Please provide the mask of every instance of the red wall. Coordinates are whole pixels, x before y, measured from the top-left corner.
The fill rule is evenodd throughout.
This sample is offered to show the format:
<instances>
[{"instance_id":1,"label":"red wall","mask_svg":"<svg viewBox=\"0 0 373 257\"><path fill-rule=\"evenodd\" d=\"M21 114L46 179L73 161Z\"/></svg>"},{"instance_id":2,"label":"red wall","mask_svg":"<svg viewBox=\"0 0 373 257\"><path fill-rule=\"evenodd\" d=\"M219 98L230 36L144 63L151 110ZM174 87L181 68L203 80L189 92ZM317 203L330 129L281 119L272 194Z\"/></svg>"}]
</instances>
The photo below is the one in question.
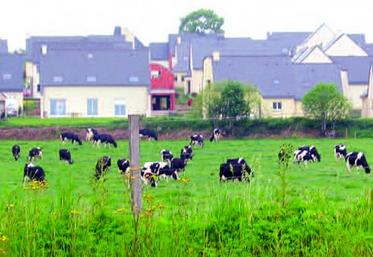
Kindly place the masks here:
<instances>
[{"instance_id":1,"label":"red wall","mask_svg":"<svg viewBox=\"0 0 373 257\"><path fill-rule=\"evenodd\" d=\"M150 64L150 70L153 71L159 71L161 75L157 78L152 78L151 76L151 89L165 89L169 90L171 89L175 89L174 78L174 74L169 70L163 66L159 64Z\"/></svg>"}]
</instances>

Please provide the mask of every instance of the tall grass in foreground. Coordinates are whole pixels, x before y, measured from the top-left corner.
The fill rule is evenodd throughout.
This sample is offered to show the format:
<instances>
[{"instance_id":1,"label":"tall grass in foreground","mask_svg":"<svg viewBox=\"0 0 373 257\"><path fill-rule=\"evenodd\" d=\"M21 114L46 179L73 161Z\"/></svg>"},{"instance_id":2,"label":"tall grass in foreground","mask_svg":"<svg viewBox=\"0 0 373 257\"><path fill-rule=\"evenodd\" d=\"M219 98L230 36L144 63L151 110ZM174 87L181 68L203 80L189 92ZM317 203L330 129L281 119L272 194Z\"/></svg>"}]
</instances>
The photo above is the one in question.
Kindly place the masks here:
<instances>
[{"instance_id":1,"label":"tall grass in foreground","mask_svg":"<svg viewBox=\"0 0 373 257\"><path fill-rule=\"evenodd\" d=\"M144 211L139 224L139 240L135 243L134 225L130 207L110 211L105 184L94 185L95 197L90 202L82 201L79 195L74 195L66 186L58 192L52 203L46 201L43 190L20 190L11 194L8 201L0 203L0 256L160 256L322 256L373 256L373 193L371 189L364 193L359 199L346 202L345 207L336 207L325 199L323 193L308 192L300 197L287 197L287 204L283 206L281 197L274 197L276 190L257 192L254 197L247 191L241 194L233 195L226 192L222 194L207 207L200 208L199 204L188 199L188 181L184 180L184 190L176 196L181 204L170 213L148 191L144 197ZM211 188L211 194L218 194L223 187L235 186L232 182ZM123 202L129 202L129 196L123 193ZM260 190L253 185L252 190Z\"/></svg>"}]
</instances>

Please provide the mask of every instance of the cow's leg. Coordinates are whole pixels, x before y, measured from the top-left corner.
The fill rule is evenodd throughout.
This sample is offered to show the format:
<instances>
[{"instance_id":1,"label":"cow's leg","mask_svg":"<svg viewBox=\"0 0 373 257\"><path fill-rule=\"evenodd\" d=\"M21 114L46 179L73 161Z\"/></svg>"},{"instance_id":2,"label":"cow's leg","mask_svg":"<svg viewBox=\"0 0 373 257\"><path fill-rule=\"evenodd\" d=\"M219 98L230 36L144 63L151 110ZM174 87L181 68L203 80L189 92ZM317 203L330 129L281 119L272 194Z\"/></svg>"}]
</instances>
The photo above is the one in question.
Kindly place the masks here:
<instances>
[{"instance_id":1,"label":"cow's leg","mask_svg":"<svg viewBox=\"0 0 373 257\"><path fill-rule=\"evenodd\" d=\"M346 162L347 171L350 173L351 173L351 166L348 160Z\"/></svg>"}]
</instances>

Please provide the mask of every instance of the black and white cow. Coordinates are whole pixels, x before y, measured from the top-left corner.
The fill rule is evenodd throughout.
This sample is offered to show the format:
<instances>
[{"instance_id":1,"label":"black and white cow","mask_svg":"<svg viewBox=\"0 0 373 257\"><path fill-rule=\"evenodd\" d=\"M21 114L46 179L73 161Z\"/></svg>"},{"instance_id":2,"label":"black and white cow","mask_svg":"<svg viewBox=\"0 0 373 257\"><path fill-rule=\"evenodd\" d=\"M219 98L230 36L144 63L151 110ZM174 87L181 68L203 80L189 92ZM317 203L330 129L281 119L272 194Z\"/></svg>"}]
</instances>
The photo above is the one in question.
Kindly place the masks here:
<instances>
[{"instance_id":1,"label":"black and white cow","mask_svg":"<svg viewBox=\"0 0 373 257\"><path fill-rule=\"evenodd\" d=\"M190 145L192 146L197 145L201 147L205 146L204 145L204 140L203 135L199 134L195 134L190 137Z\"/></svg>"},{"instance_id":2,"label":"black and white cow","mask_svg":"<svg viewBox=\"0 0 373 257\"><path fill-rule=\"evenodd\" d=\"M98 160L96 164L95 172L95 176L97 180L98 180L105 175L105 173L109 171L111 166L111 157L109 156L104 156Z\"/></svg>"},{"instance_id":3,"label":"black and white cow","mask_svg":"<svg viewBox=\"0 0 373 257\"><path fill-rule=\"evenodd\" d=\"M163 149L163 151L162 149L160 153L161 155L161 159L163 162L167 162L170 163L173 158L173 155L171 151L169 150Z\"/></svg>"},{"instance_id":4,"label":"black and white cow","mask_svg":"<svg viewBox=\"0 0 373 257\"><path fill-rule=\"evenodd\" d=\"M169 167L167 164L167 166L160 168L158 173L157 176L161 178L167 178L165 179L173 178L174 180L178 180L179 178L177 170L175 168Z\"/></svg>"},{"instance_id":5,"label":"black and white cow","mask_svg":"<svg viewBox=\"0 0 373 257\"><path fill-rule=\"evenodd\" d=\"M23 181L25 183L28 181L32 181L45 182L45 173L42 167L38 166L35 166L31 163L27 163L29 164L25 164L24 168L24 172Z\"/></svg>"},{"instance_id":6,"label":"black and white cow","mask_svg":"<svg viewBox=\"0 0 373 257\"><path fill-rule=\"evenodd\" d=\"M82 145L82 142L77 134L70 132L64 132L66 133L61 133L60 137L61 141L66 142L64 141L69 140L74 144L76 142L80 145Z\"/></svg>"},{"instance_id":7,"label":"black and white cow","mask_svg":"<svg viewBox=\"0 0 373 257\"><path fill-rule=\"evenodd\" d=\"M144 184L148 185L148 184L152 186L150 187L157 187L156 176L157 175L153 174L150 170L143 170L142 168L141 173L141 179L144 183Z\"/></svg>"},{"instance_id":8,"label":"black and white cow","mask_svg":"<svg viewBox=\"0 0 373 257\"><path fill-rule=\"evenodd\" d=\"M163 168L169 165L168 164L167 162L146 162L143 167L143 170L148 170L152 172L153 174L158 175L160 168Z\"/></svg>"},{"instance_id":9,"label":"black and white cow","mask_svg":"<svg viewBox=\"0 0 373 257\"><path fill-rule=\"evenodd\" d=\"M105 146L109 145L113 145L116 149L117 148L117 144L116 142L111 135L107 134L95 134L92 139L95 145L99 146L100 144L104 144Z\"/></svg>"},{"instance_id":10,"label":"black and white cow","mask_svg":"<svg viewBox=\"0 0 373 257\"><path fill-rule=\"evenodd\" d=\"M334 151L335 157L337 160L340 159L345 158L347 154L347 150L345 145L343 144L338 144L336 145L335 146Z\"/></svg>"},{"instance_id":11,"label":"black and white cow","mask_svg":"<svg viewBox=\"0 0 373 257\"><path fill-rule=\"evenodd\" d=\"M72 160L70 151L66 149L60 149L59 152L59 157L60 161L64 161L68 163L69 164L73 164L73 160Z\"/></svg>"},{"instance_id":12,"label":"black and white cow","mask_svg":"<svg viewBox=\"0 0 373 257\"><path fill-rule=\"evenodd\" d=\"M312 146L304 146L297 148L299 149L294 152L294 162L298 163L303 162L306 164L309 162L316 162L316 161L320 162L321 158L321 157L317 150L315 146L311 145Z\"/></svg>"},{"instance_id":13,"label":"black and white cow","mask_svg":"<svg viewBox=\"0 0 373 257\"><path fill-rule=\"evenodd\" d=\"M248 173L247 174L252 176L253 178L254 176L254 174L250 167L247 163L245 159L243 158L235 158L233 159L229 159L225 162L228 164L237 165L241 165L243 168L244 172Z\"/></svg>"},{"instance_id":14,"label":"black and white cow","mask_svg":"<svg viewBox=\"0 0 373 257\"><path fill-rule=\"evenodd\" d=\"M348 153L345 158L347 167L348 170L351 171L351 168L354 167L360 168L364 169L366 174L369 174L371 170L368 164L365 156L363 152L350 152L352 153Z\"/></svg>"},{"instance_id":15,"label":"black and white cow","mask_svg":"<svg viewBox=\"0 0 373 257\"><path fill-rule=\"evenodd\" d=\"M142 137L146 137L150 140L152 139L157 141L158 139L157 133L153 130L147 129L140 129L139 131L139 135Z\"/></svg>"},{"instance_id":16,"label":"black and white cow","mask_svg":"<svg viewBox=\"0 0 373 257\"><path fill-rule=\"evenodd\" d=\"M220 140L221 134L221 130L219 128L215 128L212 133L211 137L210 138L210 142L214 142L212 141L218 142L216 141Z\"/></svg>"},{"instance_id":17,"label":"black and white cow","mask_svg":"<svg viewBox=\"0 0 373 257\"><path fill-rule=\"evenodd\" d=\"M182 150L181 148L180 158L183 158L188 160L192 160L193 158L193 150L191 146L190 145L186 145Z\"/></svg>"},{"instance_id":18,"label":"black and white cow","mask_svg":"<svg viewBox=\"0 0 373 257\"><path fill-rule=\"evenodd\" d=\"M117 162L117 164L118 168L122 175L123 174L127 174L129 170L130 166L130 164L129 160L125 159L119 159Z\"/></svg>"},{"instance_id":19,"label":"black and white cow","mask_svg":"<svg viewBox=\"0 0 373 257\"><path fill-rule=\"evenodd\" d=\"M250 181L249 178L250 174L246 171L243 165L237 164L228 163L224 163L220 165L220 171L219 173L220 181L234 180L243 181L243 180Z\"/></svg>"},{"instance_id":20,"label":"black and white cow","mask_svg":"<svg viewBox=\"0 0 373 257\"><path fill-rule=\"evenodd\" d=\"M21 150L19 145L13 145L12 150L12 154L15 160L16 160L17 162L20 157L20 152Z\"/></svg>"},{"instance_id":21,"label":"black and white cow","mask_svg":"<svg viewBox=\"0 0 373 257\"><path fill-rule=\"evenodd\" d=\"M91 141L93 140L93 136L98 134L98 131L95 129L91 128L87 128L86 131L86 141Z\"/></svg>"},{"instance_id":22,"label":"black and white cow","mask_svg":"<svg viewBox=\"0 0 373 257\"><path fill-rule=\"evenodd\" d=\"M186 160L185 156L180 157L182 158L173 158L171 161L171 168L175 169L177 172L184 171L185 171L185 169L187 165L187 158Z\"/></svg>"},{"instance_id":23,"label":"black and white cow","mask_svg":"<svg viewBox=\"0 0 373 257\"><path fill-rule=\"evenodd\" d=\"M30 162L34 160L35 159L41 159L42 157L42 148L40 147L36 147L32 148L29 152L28 159Z\"/></svg>"}]
</instances>

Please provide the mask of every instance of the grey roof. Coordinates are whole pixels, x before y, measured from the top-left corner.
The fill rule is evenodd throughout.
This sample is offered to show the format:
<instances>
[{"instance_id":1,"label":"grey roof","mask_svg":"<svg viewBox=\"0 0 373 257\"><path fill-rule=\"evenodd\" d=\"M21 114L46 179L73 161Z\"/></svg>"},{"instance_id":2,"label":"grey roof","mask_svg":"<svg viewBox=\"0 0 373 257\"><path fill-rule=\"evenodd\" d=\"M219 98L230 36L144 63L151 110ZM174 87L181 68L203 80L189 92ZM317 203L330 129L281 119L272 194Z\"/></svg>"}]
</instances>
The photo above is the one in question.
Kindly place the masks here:
<instances>
[{"instance_id":1,"label":"grey roof","mask_svg":"<svg viewBox=\"0 0 373 257\"><path fill-rule=\"evenodd\" d=\"M185 42L181 44L176 46L176 51L177 61L173 69L175 72L188 73L190 72L190 42Z\"/></svg>"},{"instance_id":2,"label":"grey roof","mask_svg":"<svg viewBox=\"0 0 373 257\"><path fill-rule=\"evenodd\" d=\"M42 56L41 51L42 45L47 45L47 51L68 50L109 50L118 49L127 50L132 48L132 44L129 42L125 42L123 36L86 36L88 37L80 36L53 36L49 37L31 37L26 40L26 48L27 58L35 63L39 63L41 56Z\"/></svg>"},{"instance_id":3,"label":"grey roof","mask_svg":"<svg viewBox=\"0 0 373 257\"><path fill-rule=\"evenodd\" d=\"M0 92L22 92L24 88L24 64L25 56L17 54L0 54Z\"/></svg>"},{"instance_id":4,"label":"grey roof","mask_svg":"<svg viewBox=\"0 0 373 257\"><path fill-rule=\"evenodd\" d=\"M149 86L150 82L150 73L149 68L148 49L143 50L117 51L64 51L48 52L47 56L42 56L40 66L41 86L95 86L99 85L104 86Z\"/></svg>"},{"instance_id":5,"label":"grey roof","mask_svg":"<svg viewBox=\"0 0 373 257\"><path fill-rule=\"evenodd\" d=\"M356 43L360 46L364 46L366 43L365 35L363 34L348 34L349 37Z\"/></svg>"},{"instance_id":6,"label":"grey roof","mask_svg":"<svg viewBox=\"0 0 373 257\"><path fill-rule=\"evenodd\" d=\"M366 52L367 52L369 56L373 56L373 44L365 44L363 47Z\"/></svg>"},{"instance_id":7,"label":"grey roof","mask_svg":"<svg viewBox=\"0 0 373 257\"><path fill-rule=\"evenodd\" d=\"M8 51L8 47L7 40L4 40L0 39L0 53L7 53Z\"/></svg>"},{"instance_id":8,"label":"grey roof","mask_svg":"<svg viewBox=\"0 0 373 257\"><path fill-rule=\"evenodd\" d=\"M338 66L331 64L293 64L289 57L277 56L278 57L270 56L221 56L219 61L213 61L213 75L214 81L235 80L239 81L245 84L251 84L256 86L264 98L291 98L300 99L313 87L319 83L335 83L341 91L340 76Z\"/></svg>"},{"instance_id":9,"label":"grey roof","mask_svg":"<svg viewBox=\"0 0 373 257\"><path fill-rule=\"evenodd\" d=\"M368 84L369 82L369 74L370 68L373 64L373 57L331 57L332 61L341 69L347 70L348 72L349 82L352 84Z\"/></svg>"},{"instance_id":10,"label":"grey roof","mask_svg":"<svg viewBox=\"0 0 373 257\"><path fill-rule=\"evenodd\" d=\"M193 69L202 69L203 63L204 58L211 55L214 51L218 51L222 55L227 55L234 56L232 55L243 56L290 56L292 52L292 47L295 47L289 45L287 41L282 42L277 40L254 40L250 38L225 38L221 39L214 39L206 40L196 39L192 40L192 51Z\"/></svg>"},{"instance_id":11,"label":"grey roof","mask_svg":"<svg viewBox=\"0 0 373 257\"><path fill-rule=\"evenodd\" d=\"M177 38L179 37L181 38L181 42L182 44L186 42L187 43L189 44L193 38L194 39L199 38L204 39L223 38L224 38L224 34L222 33L213 33L209 34L199 33L192 33L182 32L184 33L174 34L169 34L168 39L169 49L173 57L174 55L175 57L175 51L176 53L175 47L177 43Z\"/></svg>"},{"instance_id":12,"label":"grey roof","mask_svg":"<svg viewBox=\"0 0 373 257\"><path fill-rule=\"evenodd\" d=\"M150 55L150 59L155 61L164 60L168 60L169 54L169 52L168 43L150 43L149 46Z\"/></svg>"}]
</instances>

